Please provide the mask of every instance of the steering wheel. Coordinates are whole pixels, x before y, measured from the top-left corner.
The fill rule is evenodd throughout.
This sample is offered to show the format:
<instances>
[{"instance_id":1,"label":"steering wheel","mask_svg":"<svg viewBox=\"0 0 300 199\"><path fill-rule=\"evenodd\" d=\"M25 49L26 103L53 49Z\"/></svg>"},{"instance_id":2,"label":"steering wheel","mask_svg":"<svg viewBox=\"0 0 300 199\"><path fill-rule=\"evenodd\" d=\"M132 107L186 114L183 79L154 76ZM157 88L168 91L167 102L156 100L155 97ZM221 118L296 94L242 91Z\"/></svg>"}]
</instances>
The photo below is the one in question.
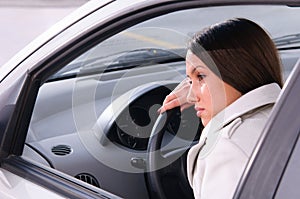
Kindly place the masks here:
<instances>
[{"instance_id":1,"label":"steering wheel","mask_svg":"<svg viewBox=\"0 0 300 199\"><path fill-rule=\"evenodd\" d=\"M170 199L194 198L192 190L187 179L186 163L187 161L187 153L190 147L197 143L203 127L200 121L196 116L194 110L188 109L181 113L179 107L167 111L158 117L152 130L148 145L147 152L148 155L147 162L148 171L147 176L148 187L151 198Z\"/></svg>"}]
</instances>

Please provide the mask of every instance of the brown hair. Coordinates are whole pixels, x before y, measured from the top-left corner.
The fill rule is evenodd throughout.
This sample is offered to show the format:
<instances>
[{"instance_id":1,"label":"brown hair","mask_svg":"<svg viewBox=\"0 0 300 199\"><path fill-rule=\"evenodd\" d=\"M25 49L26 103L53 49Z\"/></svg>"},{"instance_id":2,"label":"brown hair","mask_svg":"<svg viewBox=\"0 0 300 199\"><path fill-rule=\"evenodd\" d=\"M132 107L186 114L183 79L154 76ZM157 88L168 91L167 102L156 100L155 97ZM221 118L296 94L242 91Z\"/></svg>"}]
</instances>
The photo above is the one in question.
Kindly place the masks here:
<instances>
[{"instance_id":1,"label":"brown hair","mask_svg":"<svg viewBox=\"0 0 300 199\"><path fill-rule=\"evenodd\" d=\"M280 59L275 45L267 33L257 24L249 20L241 18L237 18L228 20L222 23L217 24L205 29L201 32L196 33L190 41L188 47L189 50L196 55L216 74L225 82L232 86L243 94L263 85L276 82L281 88L283 84ZM210 60L215 64L211 64Z\"/></svg>"}]
</instances>

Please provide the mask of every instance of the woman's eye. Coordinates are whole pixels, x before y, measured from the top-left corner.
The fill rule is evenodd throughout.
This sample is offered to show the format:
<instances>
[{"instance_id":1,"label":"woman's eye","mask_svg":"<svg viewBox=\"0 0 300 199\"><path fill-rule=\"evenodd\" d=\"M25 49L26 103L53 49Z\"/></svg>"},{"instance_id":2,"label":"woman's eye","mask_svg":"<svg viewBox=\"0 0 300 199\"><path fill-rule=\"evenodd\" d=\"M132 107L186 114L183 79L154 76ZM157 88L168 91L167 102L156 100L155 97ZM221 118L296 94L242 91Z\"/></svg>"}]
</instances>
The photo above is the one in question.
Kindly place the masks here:
<instances>
[{"instance_id":1,"label":"woman's eye","mask_svg":"<svg viewBox=\"0 0 300 199\"><path fill-rule=\"evenodd\" d=\"M197 78L200 82L201 81L207 76L203 74L199 74L198 76L197 74ZM190 84L192 84L192 80L190 79L186 79L186 81Z\"/></svg>"},{"instance_id":2,"label":"woman's eye","mask_svg":"<svg viewBox=\"0 0 300 199\"><path fill-rule=\"evenodd\" d=\"M197 74L197 77L200 81L204 79L204 78L207 76L203 74L199 74L198 76Z\"/></svg>"}]
</instances>

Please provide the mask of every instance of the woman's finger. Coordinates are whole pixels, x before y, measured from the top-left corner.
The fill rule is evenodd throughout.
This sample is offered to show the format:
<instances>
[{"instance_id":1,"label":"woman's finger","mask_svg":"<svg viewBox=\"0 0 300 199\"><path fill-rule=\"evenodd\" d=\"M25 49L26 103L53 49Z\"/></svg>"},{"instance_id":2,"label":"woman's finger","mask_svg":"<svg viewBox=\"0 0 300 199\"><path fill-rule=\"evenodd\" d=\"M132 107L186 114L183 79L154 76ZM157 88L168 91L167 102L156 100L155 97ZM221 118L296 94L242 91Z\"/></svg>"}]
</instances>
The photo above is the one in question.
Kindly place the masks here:
<instances>
[{"instance_id":1,"label":"woman's finger","mask_svg":"<svg viewBox=\"0 0 300 199\"><path fill-rule=\"evenodd\" d=\"M180 106L180 102L178 98L176 98L163 104L162 107L157 111L160 113L162 113L166 111L167 110L169 110L175 107Z\"/></svg>"},{"instance_id":2,"label":"woman's finger","mask_svg":"<svg viewBox=\"0 0 300 199\"><path fill-rule=\"evenodd\" d=\"M180 106L180 108L181 112L186 109L192 106L193 104L190 103L186 103Z\"/></svg>"}]
</instances>

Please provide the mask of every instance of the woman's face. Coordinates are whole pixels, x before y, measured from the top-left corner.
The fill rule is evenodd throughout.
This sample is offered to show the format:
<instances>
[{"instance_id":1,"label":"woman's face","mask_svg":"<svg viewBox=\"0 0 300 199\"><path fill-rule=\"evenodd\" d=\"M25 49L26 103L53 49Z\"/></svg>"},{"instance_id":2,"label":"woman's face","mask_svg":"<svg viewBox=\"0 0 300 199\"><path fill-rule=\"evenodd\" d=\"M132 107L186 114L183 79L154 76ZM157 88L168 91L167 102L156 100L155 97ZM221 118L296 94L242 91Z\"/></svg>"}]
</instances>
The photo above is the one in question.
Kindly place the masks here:
<instances>
[{"instance_id":1,"label":"woman's face","mask_svg":"<svg viewBox=\"0 0 300 199\"><path fill-rule=\"evenodd\" d=\"M196 113L199 118L201 118L203 125L206 126L211 119L213 117L227 106L233 102L241 96L241 93L231 86L223 81L214 73L195 55L189 51L188 52L186 58L186 68L187 80L190 84L190 88L189 93L187 97L188 102L193 103L195 106Z\"/></svg>"}]
</instances>

